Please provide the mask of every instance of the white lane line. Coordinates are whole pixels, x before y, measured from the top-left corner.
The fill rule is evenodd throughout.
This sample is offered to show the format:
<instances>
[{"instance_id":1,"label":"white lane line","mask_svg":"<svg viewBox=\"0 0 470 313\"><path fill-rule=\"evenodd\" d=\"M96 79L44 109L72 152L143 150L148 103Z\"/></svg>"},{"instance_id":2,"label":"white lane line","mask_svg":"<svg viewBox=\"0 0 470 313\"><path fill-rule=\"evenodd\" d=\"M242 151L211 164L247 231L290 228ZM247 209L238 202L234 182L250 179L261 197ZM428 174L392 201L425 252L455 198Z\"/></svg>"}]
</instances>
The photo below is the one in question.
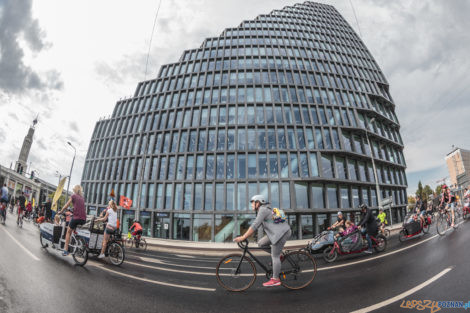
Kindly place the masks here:
<instances>
[{"instance_id":1,"label":"white lane line","mask_svg":"<svg viewBox=\"0 0 470 313\"><path fill-rule=\"evenodd\" d=\"M90 265L94 266L101 269L121 276L146 282L158 285L166 286L184 289L188 289L202 291L213 292L217 290L214 288L197 287L193 286L185 285L174 284L161 281L147 279L128 274L123 273L106 268L104 265L100 265L91 263Z\"/></svg>"},{"instance_id":2,"label":"white lane line","mask_svg":"<svg viewBox=\"0 0 470 313\"><path fill-rule=\"evenodd\" d=\"M194 256L188 255L175 254L176 257L185 258L196 258Z\"/></svg>"},{"instance_id":3,"label":"white lane line","mask_svg":"<svg viewBox=\"0 0 470 313\"><path fill-rule=\"evenodd\" d=\"M147 265L133 262L127 261L126 260L126 264L129 264L146 268L154 269L169 272L173 272L189 274L198 275L215 276L215 268L215 267L211 269L214 270L214 272L213 273L203 272L199 272L183 270L167 268L168 267L162 267Z\"/></svg>"},{"instance_id":4,"label":"white lane line","mask_svg":"<svg viewBox=\"0 0 470 313\"><path fill-rule=\"evenodd\" d=\"M372 305L368 307L351 312L352 313L365 313L373 311L381 308L393 303L406 297L420 290L429 285L443 276L453 269L451 268L453 267L448 267L442 271L438 274L419 285L413 288L394 297L376 304Z\"/></svg>"},{"instance_id":5,"label":"white lane line","mask_svg":"<svg viewBox=\"0 0 470 313\"><path fill-rule=\"evenodd\" d=\"M191 265L174 264L169 262L151 258L141 257L140 258L141 260L145 262L153 263L171 266L178 267L193 268L204 269L208 269L213 270L216 268L214 267L195 266Z\"/></svg>"},{"instance_id":6,"label":"white lane line","mask_svg":"<svg viewBox=\"0 0 470 313\"><path fill-rule=\"evenodd\" d=\"M29 255L30 255L34 260L39 261L41 260L37 257L25 247L12 235L11 235L9 231L3 227L2 228L13 241L20 247Z\"/></svg>"}]
</instances>

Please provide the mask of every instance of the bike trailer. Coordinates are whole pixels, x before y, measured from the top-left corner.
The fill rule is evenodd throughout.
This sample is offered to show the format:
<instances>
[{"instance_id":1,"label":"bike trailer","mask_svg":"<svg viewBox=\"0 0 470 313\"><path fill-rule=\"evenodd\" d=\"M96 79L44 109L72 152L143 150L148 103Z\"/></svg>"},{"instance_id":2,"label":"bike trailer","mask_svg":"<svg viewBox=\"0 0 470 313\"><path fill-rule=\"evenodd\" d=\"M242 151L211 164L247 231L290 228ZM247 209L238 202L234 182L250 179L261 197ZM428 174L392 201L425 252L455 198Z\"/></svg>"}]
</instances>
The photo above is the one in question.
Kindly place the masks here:
<instances>
[{"instance_id":1,"label":"bike trailer","mask_svg":"<svg viewBox=\"0 0 470 313\"><path fill-rule=\"evenodd\" d=\"M360 250L362 247L362 236L361 231L357 230L345 236L338 241L342 250L345 252L348 252Z\"/></svg>"},{"instance_id":2,"label":"bike trailer","mask_svg":"<svg viewBox=\"0 0 470 313\"><path fill-rule=\"evenodd\" d=\"M310 243L310 249L313 251L321 250L327 246L335 244L334 243L334 232L332 231L323 231L323 232L315 236Z\"/></svg>"},{"instance_id":3,"label":"bike trailer","mask_svg":"<svg viewBox=\"0 0 470 313\"><path fill-rule=\"evenodd\" d=\"M417 218L415 218L415 214L409 214L407 215L406 215L403 223L403 227L405 230L407 234L414 234L420 231L421 226L419 217Z\"/></svg>"}]
</instances>

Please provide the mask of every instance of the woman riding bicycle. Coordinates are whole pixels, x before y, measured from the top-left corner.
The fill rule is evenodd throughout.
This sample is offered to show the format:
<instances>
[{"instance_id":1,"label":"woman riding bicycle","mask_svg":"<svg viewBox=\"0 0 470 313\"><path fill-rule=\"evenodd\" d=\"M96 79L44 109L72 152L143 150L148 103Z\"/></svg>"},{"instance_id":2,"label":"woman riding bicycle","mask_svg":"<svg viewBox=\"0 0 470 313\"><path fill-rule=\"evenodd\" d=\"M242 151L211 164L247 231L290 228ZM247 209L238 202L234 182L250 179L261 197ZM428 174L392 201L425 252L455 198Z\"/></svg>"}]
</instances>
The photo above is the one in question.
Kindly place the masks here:
<instances>
[{"instance_id":1,"label":"woman riding bicycle","mask_svg":"<svg viewBox=\"0 0 470 313\"><path fill-rule=\"evenodd\" d=\"M273 268L273 277L267 282L263 283L264 288L265 287L281 286L279 275L281 268L281 260L280 258L282 250L287 240L291 235L291 230L289 225L287 222L275 223L273 220L273 211L269 206L264 196L260 195L255 195L250 200L253 210L255 210L257 214L256 218L244 235L235 238L234 242L241 242L245 240L255 232L262 224L266 235L258 241L258 246L271 253Z\"/></svg>"},{"instance_id":2,"label":"woman riding bicycle","mask_svg":"<svg viewBox=\"0 0 470 313\"><path fill-rule=\"evenodd\" d=\"M108 240L109 240L111 234L113 234L117 229L117 211L118 209L116 204L114 200L110 200L109 203L105 216L102 218L96 219L95 222L105 221L108 220L105 230L103 242L101 252L99 256L97 257L100 259L104 258Z\"/></svg>"}]
</instances>

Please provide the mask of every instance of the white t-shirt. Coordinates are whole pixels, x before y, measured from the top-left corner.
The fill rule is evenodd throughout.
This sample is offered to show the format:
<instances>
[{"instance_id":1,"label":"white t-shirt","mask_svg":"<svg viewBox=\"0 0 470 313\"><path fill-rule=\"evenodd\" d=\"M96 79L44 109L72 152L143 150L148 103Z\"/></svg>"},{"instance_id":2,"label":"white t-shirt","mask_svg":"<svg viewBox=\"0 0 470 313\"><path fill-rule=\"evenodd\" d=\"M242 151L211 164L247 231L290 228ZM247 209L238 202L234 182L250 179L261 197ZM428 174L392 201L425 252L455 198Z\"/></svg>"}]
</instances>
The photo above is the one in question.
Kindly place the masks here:
<instances>
[{"instance_id":1,"label":"white t-shirt","mask_svg":"<svg viewBox=\"0 0 470 313\"><path fill-rule=\"evenodd\" d=\"M113 227L115 230L117 227L117 212L116 212L111 208L107 210L108 216L108 224L106 225Z\"/></svg>"}]
</instances>

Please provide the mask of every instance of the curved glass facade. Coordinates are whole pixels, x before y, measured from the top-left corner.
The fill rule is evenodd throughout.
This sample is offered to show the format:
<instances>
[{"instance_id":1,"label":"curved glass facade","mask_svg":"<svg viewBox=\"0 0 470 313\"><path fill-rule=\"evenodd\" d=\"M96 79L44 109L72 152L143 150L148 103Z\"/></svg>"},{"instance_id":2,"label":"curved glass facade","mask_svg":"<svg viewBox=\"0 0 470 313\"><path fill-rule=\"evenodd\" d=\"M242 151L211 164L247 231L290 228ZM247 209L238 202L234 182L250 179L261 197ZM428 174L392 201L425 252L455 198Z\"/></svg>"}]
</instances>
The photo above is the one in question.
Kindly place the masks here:
<instances>
[{"instance_id":1,"label":"curved glass facade","mask_svg":"<svg viewBox=\"0 0 470 313\"><path fill-rule=\"evenodd\" d=\"M249 207L249 197L254 194L264 194L274 206L285 210L293 230L293 239L309 238L325 228L335 217L338 210L352 212L363 202L377 209L378 202L372 158L375 162L382 200L391 196L394 204L389 212L394 222L400 221L406 202L405 162L394 102L390 95L387 81L364 44L333 6L306 2L259 16L236 27L227 29L218 37L206 39L200 48L185 51L178 62L162 66L157 78L139 83L134 96L117 102L111 118L98 121L91 140L82 179L88 208L92 213L105 205L112 188L118 198L123 195L133 199L133 208L123 212L122 223L124 230L135 215L143 222L146 235L165 238L206 241L228 241L245 230L254 216Z\"/></svg>"}]
</instances>

